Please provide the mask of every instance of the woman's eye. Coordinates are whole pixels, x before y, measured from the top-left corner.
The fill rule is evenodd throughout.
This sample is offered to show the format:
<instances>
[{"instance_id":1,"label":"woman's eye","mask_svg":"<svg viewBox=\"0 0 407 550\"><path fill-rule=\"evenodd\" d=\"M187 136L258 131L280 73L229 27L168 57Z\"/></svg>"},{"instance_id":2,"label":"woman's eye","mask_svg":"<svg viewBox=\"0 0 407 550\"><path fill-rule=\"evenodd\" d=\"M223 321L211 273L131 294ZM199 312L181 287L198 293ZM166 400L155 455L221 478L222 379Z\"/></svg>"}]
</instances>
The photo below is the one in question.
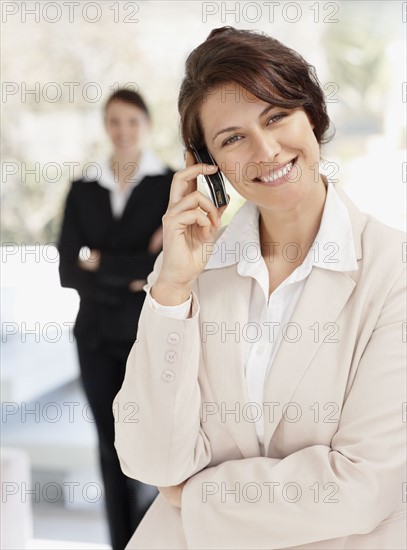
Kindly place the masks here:
<instances>
[{"instance_id":1,"label":"woman's eye","mask_svg":"<svg viewBox=\"0 0 407 550\"><path fill-rule=\"evenodd\" d=\"M270 121L277 122L283 118L289 115L287 114L289 113L280 113L275 115L274 115L268 120L268 124Z\"/></svg>"},{"instance_id":2,"label":"woman's eye","mask_svg":"<svg viewBox=\"0 0 407 550\"><path fill-rule=\"evenodd\" d=\"M235 143L240 136L236 135L234 136L232 136L222 143L222 147L226 145L229 145Z\"/></svg>"},{"instance_id":3,"label":"woman's eye","mask_svg":"<svg viewBox=\"0 0 407 550\"><path fill-rule=\"evenodd\" d=\"M282 119L288 116L289 113L279 113L275 115L274 115L268 119L267 124L271 122L277 122ZM233 136L232 136L222 143L222 147L227 146L231 144L236 143L236 141L240 140L241 136L237 135Z\"/></svg>"}]
</instances>

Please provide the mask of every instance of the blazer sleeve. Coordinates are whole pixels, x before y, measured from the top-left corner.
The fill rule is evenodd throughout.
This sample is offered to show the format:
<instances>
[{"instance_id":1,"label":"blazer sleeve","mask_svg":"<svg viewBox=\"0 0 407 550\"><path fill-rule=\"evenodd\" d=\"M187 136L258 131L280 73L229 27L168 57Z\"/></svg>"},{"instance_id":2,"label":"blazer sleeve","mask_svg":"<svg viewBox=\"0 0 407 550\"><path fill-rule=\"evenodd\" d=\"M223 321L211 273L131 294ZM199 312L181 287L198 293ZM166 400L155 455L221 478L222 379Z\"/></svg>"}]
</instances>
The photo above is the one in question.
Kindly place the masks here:
<instances>
[{"instance_id":1,"label":"blazer sleeve","mask_svg":"<svg viewBox=\"0 0 407 550\"><path fill-rule=\"evenodd\" d=\"M95 272L90 272L80 268L78 264L78 255L80 250L85 244L77 214L75 203L75 182L72 182L71 187L66 198L61 229L57 244L57 248L59 253L59 274L62 287L76 289L81 297L91 300L104 303L111 303L115 298L107 294L100 289Z\"/></svg>"},{"instance_id":2,"label":"blazer sleeve","mask_svg":"<svg viewBox=\"0 0 407 550\"><path fill-rule=\"evenodd\" d=\"M201 395L198 377L201 345L199 323L199 305L197 295L192 291L190 319L179 319L164 315L152 308L149 300L144 300L139 320L137 335L127 360L124 382L113 403L113 412L115 419L115 445L123 472L128 476L150 484L164 487L178 484L208 465L211 459L210 445L200 421ZM162 263L163 251L155 262L153 272L149 274L144 290L149 291L158 277Z\"/></svg>"},{"instance_id":3,"label":"blazer sleeve","mask_svg":"<svg viewBox=\"0 0 407 550\"><path fill-rule=\"evenodd\" d=\"M330 446L314 445L293 453L282 459L260 457L229 461L199 472L188 480L182 492L182 517L189 548L236 548L236 540L239 548L280 549L355 534L367 534L402 504L402 492L406 466L406 427L401 408L406 401L406 349L402 331L406 321L406 272L404 268L388 295L377 322L359 363L352 387L344 403L338 427Z\"/></svg>"},{"instance_id":4,"label":"blazer sleeve","mask_svg":"<svg viewBox=\"0 0 407 550\"><path fill-rule=\"evenodd\" d=\"M154 263L158 256L159 252L154 254L142 251L144 252L121 253L109 254L105 252L101 253L99 268L96 272L96 277L102 285L118 288L127 288L129 283L135 279L144 280L153 269Z\"/></svg>"}]
</instances>

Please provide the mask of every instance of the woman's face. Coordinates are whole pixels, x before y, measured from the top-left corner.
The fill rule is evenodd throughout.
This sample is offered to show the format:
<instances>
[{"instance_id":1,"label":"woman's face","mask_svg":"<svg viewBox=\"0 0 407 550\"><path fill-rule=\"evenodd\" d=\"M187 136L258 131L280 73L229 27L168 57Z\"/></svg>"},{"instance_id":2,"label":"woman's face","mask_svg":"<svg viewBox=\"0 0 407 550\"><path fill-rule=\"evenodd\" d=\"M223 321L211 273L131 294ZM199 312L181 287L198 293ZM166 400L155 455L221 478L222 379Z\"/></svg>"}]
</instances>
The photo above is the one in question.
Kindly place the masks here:
<instances>
[{"instance_id":1,"label":"woman's face","mask_svg":"<svg viewBox=\"0 0 407 550\"><path fill-rule=\"evenodd\" d=\"M231 83L218 88L206 97L199 110L206 144L219 167L239 194L246 199L264 208L274 210L285 210L295 208L321 180L318 169L320 150L313 129L313 125L303 108L287 109L271 105L257 98L236 84ZM277 185L273 186L270 180L277 177ZM281 179L281 168L286 173Z\"/></svg>"},{"instance_id":2,"label":"woman's face","mask_svg":"<svg viewBox=\"0 0 407 550\"><path fill-rule=\"evenodd\" d=\"M114 149L122 154L131 154L138 151L143 147L145 139L149 133L150 125L148 118L143 110L131 104L121 101L116 102L112 101L107 108L105 115L105 127L113 145Z\"/></svg>"}]
</instances>

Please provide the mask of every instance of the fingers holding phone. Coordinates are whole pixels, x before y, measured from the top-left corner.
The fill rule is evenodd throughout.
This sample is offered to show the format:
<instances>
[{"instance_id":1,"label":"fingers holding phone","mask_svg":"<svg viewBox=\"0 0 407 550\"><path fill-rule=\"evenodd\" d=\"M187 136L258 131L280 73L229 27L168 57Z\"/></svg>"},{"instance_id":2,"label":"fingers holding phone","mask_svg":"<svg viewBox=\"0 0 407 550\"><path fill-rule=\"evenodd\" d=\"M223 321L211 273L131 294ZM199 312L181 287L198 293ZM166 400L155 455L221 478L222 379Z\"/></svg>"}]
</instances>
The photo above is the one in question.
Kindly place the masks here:
<instances>
[{"instance_id":1,"label":"fingers holding phone","mask_svg":"<svg viewBox=\"0 0 407 550\"><path fill-rule=\"evenodd\" d=\"M171 185L170 198L167 210L162 219L163 231L163 263L157 283L184 290L191 289L194 282L204 268L208 260L205 245L214 242L217 230L221 225L221 217L228 204L226 204L218 209L211 200L197 189L197 177L201 174L212 174L219 170L215 164L211 166L204 163L197 163L192 153L189 150L186 154L186 167L175 174Z\"/></svg>"},{"instance_id":2,"label":"fingers holding phone","mask_svg":"<svg viewBox=\"0 0 407 550\"><path fill-rule=\"evenodd\" d=\"M169 205L177 203L185 196L197 190L198 189L197 180L198 175L213 174L218 171L218 167L215 165L209 165L205 163L198 163L191 151L187 150L185 156L185 168L179 171L174 175L173 182L171 186L169 201Z\"/></svg>"},{"instance_id":3,"label":"fingers holding phone","mask_svg":"<svg viewBox=\"0 0 407 550\"><path fill-rule=\"evenodd\" d=\"M215 169L213 173L204 173L204 177L211 196L212 200L216 207L224 206L228 204L225 182L220 171ZM197 147L190 141L190 148L197 162L212 166L212 165L216 166L216 162L206 146Z\"/></svg>"}]
</instances>

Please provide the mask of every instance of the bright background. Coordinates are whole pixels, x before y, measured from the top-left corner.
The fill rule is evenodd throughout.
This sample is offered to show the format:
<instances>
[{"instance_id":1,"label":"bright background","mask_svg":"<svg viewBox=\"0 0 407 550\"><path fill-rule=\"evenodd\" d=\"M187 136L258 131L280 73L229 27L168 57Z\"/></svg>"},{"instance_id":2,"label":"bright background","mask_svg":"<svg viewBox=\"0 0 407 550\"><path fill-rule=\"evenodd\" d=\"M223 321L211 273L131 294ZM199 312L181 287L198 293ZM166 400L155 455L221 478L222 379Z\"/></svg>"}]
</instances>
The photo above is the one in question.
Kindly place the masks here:
<instances>
[{"instance_id":1,"label":"bright background","mask_svg":"<svg viewBox=\"0 0 407 550\"><path fill-rule=\"evenodd\" d=\"M2 3L2 240L2 423L3 445L25 450L29 459L32 495L25 498L22 483L10 487L4 506L22 508L19 533L30 539L29 547L75 547L74 542L44 542L44 538L80 542L81 548L107 544L107 531L103 518L96 458L96 436L78 380L77 356L70 330L78 307L77 292L59 287L57 254L54 247L60 227L62 210L70 179L80 177L84 165L102 157L110 148L102 124L102 105L113 90L126 85L142 92L151 110L155 127L150 143L162 159L175 169L181 169L183 160L178 127L177 98L186 57L214 28L226 25L263 31L296 50L315 66L327 97L328 110L337 131L334 140L323 149L325 171L334 177L359 207L391 226L405 230L406 202L406 85L405 2L395 1L278 2L273 11L263 2L200 2L196 1L84 2L74 8L71 2L6 2ZM222 219L226 224L242 202L229 185L232 202ZM80 485L73 499L66 490L71 480Z\"/></svg>"}]
</instances>

